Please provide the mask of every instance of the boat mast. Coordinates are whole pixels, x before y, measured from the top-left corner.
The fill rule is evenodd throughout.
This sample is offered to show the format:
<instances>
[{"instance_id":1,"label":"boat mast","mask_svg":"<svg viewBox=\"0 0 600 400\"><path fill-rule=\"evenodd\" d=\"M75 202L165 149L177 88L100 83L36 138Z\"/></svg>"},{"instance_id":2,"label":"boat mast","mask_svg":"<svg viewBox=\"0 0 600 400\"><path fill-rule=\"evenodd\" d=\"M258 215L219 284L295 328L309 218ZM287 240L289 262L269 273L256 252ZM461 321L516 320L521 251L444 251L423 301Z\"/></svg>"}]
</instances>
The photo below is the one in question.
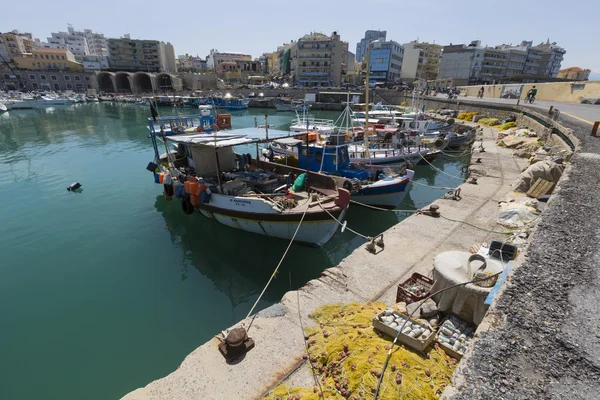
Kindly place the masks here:
<instances>
[{"instance_id":1,"label":"boat mast","mask_svg":"<svg viewBox=\"0 0 600 400\"><path fill-rule=\"evenodd\" d=\"M368 140L369 126L369 91L370 87L369 83L370 57L371 47L371 43L367 45L367 51L365 56L366 60L366 67L365 98L365 125L364 140L365 154L370 161Z\"/></svg>"}]
</instances>

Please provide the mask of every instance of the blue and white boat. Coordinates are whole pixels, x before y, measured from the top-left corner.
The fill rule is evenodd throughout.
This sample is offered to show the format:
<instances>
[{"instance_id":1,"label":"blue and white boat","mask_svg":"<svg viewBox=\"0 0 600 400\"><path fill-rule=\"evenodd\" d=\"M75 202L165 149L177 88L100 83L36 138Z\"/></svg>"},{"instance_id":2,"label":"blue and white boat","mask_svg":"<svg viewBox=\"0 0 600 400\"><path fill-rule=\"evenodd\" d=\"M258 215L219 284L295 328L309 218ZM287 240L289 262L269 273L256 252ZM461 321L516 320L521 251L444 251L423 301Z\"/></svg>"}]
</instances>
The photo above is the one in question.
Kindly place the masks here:
<instances>
[{"instance_id":1,"label":"blue and white boat","mask_svg":"<svg viewBox=\"0 0 600 400\"><path fill-rule=\"evenodd\" d=\"M229 94L223 96L213 96L209 97L205 100L205 104L209 104L214 106L216 108L224 108L230 110L238 110L247 109L249 105L249 99L241 97L233 97Z\"/></svg>"},{"instance_id":2,"label":"blue and white boat","mask_svg":"<svg viewBox=\"0 0 600 400\"><path fill-rule=\"evenodd\" d=\"M357 164L350 162L348 144L326 144L322 145L314 144L307 145L298 139L288 137L273 141L274 147L288 146L297 146L298 168L317 172L331 176L343 187L351 192L351 199L360 203L382 208L391 209L397 208L403 201L410 188L410 183L414 175L414 171L404 168L402 173L393 173L391 169L375 165Z\"/></svg>"},{"instance_id":3,"label":"blue and white boat","mask_svg":"<svg viewBox=\"0 0 600 400\"><path fill-rule=\"evenodd\" d=\"M148 118L148 128L151 136L162 137L163 133L167 136L186 134L193 135L207 135L211 137L217 137L224 138L237 137L237 135L221 131L223 125L219 128L218 121L218 117L229 114L218 114L217 116L210 114L210 110L201 110L201 114L190 115L155 117L157 118Z\"/></svg>"}]
</instances>

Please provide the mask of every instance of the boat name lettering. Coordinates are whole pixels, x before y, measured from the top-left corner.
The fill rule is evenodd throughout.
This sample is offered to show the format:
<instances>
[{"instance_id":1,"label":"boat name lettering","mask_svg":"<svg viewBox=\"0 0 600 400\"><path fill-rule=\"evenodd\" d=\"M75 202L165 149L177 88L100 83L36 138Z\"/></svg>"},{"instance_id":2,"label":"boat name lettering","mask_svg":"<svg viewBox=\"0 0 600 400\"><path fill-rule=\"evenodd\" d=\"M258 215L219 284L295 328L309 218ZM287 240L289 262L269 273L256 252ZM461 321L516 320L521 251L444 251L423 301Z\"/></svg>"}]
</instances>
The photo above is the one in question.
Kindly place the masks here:
<instances>
[{"instance_id":1,"label":"boat name lettering","mask_svg":"<svg viewBox=\"0 0 600 400\"><path fill-rule=\"evenodd\" d=\"M234 199L230 199L230 201L235 203L237 205L241 206L250 205L252 204L251 201L247 200Z\"/></svg>"}]
</instances>

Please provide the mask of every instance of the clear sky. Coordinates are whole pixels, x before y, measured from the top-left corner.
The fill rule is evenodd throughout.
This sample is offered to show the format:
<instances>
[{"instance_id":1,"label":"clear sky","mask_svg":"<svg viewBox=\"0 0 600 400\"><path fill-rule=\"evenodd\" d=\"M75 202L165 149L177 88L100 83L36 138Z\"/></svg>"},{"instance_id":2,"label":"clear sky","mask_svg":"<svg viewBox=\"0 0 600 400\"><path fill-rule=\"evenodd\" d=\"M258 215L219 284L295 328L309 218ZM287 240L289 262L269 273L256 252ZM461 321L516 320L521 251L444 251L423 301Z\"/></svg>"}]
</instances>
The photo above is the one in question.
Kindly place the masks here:
<instances>
[{"instance_id":1,"label":"clear sky","mask_svg":"<svg viewBox=\"0 0 600 400\"><path fill-rule=\"evenodd\" d=\"M277 46L312 31L327 33L338 30L343 40L348 41L352 52L366 29L387 30L387 38L402 43L416 39L441 44L466 43L479 38L483 45L518 44L523 40L533 40L535 44L549 39L567 50L562 67L578 66L593 69L595 78L600 79L600 25L600 0L579 0L572 3L553 0L534 0L472 1L416 0L411 2L400 0L214 0L210 1L106 0L95 2L89 1L55 0L51 1L31 0L24 3L17 1L5 1L0 8L0 31L18 30L32 33L44 41L51 32L65 31L69 22L78 30L88 28L111 37L119 37L128 32L132 38L154 39L171 42L177 55L188 53L205 57L212 47L219 50L250 53L253 57L275 50Z\"/></svg>"}]
</instances>

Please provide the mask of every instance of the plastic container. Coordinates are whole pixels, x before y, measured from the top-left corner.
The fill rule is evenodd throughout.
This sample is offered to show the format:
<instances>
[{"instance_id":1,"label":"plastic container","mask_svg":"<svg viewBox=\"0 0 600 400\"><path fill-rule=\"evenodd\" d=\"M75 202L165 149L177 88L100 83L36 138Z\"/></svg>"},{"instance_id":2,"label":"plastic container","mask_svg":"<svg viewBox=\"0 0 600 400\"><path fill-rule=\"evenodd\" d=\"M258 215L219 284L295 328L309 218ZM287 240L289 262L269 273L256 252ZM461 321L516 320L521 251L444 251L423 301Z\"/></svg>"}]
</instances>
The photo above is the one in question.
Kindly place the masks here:
<instances>
[{"instance_id":1,"label":"plastic container","mask_svg":"<svg viewBox=\"0 0 600 400\"><path fill-rule=\"evenodd\" d=\"M205 184L198 183L196 189L194 193L191 193L198 196L205 190L208 189L208 186L204 185Z\"/></svg>"},{"instance_id":2,"label":"plastic container","mask_svg":"<svg viewBox=\"0 0 600 400\"><path fill-rule=\"evenodd\" d=\"M190 197L190 201L193 206L197 206L201 204L200 201L200 196L194 195L192 194Z\"/></svg>"},{"instance_id":3,"label":"plastic container","mask_svg":"<svg viewBox=\"0 0 600 400\"><path fill-rule=\"evenodd\" d=\"M159 179L159 183L158 181L159 184L163 184L164 179L164 175L166 174L163 173L159 173L158 175Z\"/></svg>"},{"instance_id":4,"label":"plastic container","mask_svg":"<svg viewBox=\"0 0 600 400\"><path fill-rule=\"evenodd\" d=\"M188 186L189 190L189 194L192 195L198 196L198 183L196 182L189 182Z\"/></svg>"},{"instance_id":5,"label":"plastic container","mask_svg":"<svg viewBox=\"0 0 600 400\"><path fill-rule=\"evenodd\" d=\"M396 298L396 302L404 302L408 304L411 303L422 300L428 296L432 287L434 282L433 279L427 277L421 274L414 272L408 280L398 285ZM408 290L408 288L416 285L421 286L427 289L424 293L420 294L415 294Z\"/></svg>"}]
</instances>

